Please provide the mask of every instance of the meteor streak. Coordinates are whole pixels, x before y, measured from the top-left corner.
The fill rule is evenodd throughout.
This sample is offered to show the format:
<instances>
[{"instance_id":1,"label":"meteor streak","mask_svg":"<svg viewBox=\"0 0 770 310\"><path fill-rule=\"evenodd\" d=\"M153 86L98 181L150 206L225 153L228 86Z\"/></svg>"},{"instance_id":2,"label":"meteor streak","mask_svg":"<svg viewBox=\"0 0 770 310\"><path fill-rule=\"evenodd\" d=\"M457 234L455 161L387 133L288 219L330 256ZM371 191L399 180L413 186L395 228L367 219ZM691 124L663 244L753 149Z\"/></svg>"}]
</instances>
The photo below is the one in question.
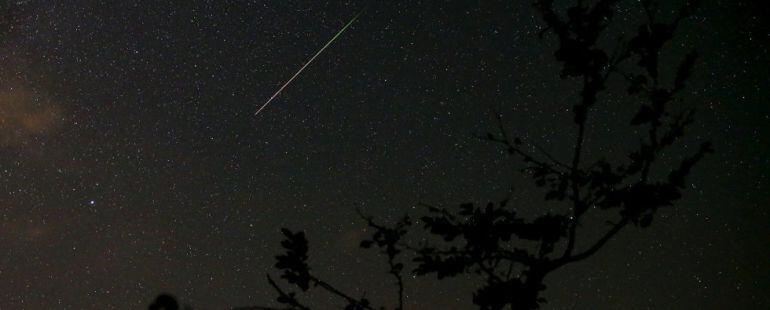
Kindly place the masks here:
<instances>
[{"instance_id":1,"label":"meteor streak","mask_svg":"<svg viewBox=\"0 0 770 310\"><path fill-rule=\"evenodd\" d=\"M340 30L313 56L286 82L262 105L259 108L254 115L258 115L263 109L269 105L271 101L277 97L283 90L285 88L312 62L328 47L355 21L361 14L364 10L361 10Z\"/></svg>"}]
</instances>

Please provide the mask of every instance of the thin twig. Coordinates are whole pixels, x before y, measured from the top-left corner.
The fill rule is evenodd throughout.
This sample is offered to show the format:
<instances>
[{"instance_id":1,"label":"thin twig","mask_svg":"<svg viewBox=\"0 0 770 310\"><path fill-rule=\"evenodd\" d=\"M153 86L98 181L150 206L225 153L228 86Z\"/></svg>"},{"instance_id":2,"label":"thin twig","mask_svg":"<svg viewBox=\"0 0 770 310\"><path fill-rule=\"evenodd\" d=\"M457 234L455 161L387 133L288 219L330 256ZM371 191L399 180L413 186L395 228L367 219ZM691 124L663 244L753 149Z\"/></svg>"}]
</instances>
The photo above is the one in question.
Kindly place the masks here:
<instances>
[{"instance_id":1,"label":"thin twig","mask_svg":"<svg viewBox=\"0 0 770 310\"><path fill-rule=\"evenodd\" d=\"M270 275L267 275L267 279L269 283L279 294L282 297L286 300L286 303L294 307L288 309L295 309L293 308L304 310L311 310L306 306L305 306L298 301L293 295L285 293L272 278Z\"/></svg>"}]
</instances>

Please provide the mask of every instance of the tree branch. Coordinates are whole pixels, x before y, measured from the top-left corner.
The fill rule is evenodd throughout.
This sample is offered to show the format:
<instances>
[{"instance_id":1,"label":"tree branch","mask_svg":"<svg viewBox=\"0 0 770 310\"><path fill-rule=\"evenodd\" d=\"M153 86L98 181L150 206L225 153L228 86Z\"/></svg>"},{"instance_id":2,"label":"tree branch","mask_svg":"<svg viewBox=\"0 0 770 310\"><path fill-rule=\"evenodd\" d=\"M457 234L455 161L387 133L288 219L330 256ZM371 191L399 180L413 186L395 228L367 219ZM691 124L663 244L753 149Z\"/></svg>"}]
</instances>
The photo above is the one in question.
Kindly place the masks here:
<instances>
[{"instance_id":1,"label":"tree branch","mask_svg":"<svg viewBox=\"0 0 770 310\"><path fill-rule=\"evenodd\" d=\"M267 279L269 283L279 294L279 298L283 299L283 302L292 306L292 307L286 309L292 309L311 310L306 306L302 305L294 296L292 293L288 293L284 292L272 278L270 275L267 275ZM265 309L271 309L269 308L262 308ZM258 306L256 309L260 309Z\"/></svg>"},{"instance_id":2,"label":"tree branch","mask_svg":"<svg viewBox=\"0 0 770 310\"><path fill-rule=\"evenodd\" d=\"M310 278L316 285L321 287L331 293L338 296L343 298L351 304L361 306L365 309L376 310L364 302L363 301L349 296L334 287L330 284L326 282L311 275Z\"/></svg>"},{"instance_id":3,"label":"tree branch","mask_svg":"<svg viewBox=\"0 0 770 310\"><path fill-rule=\"evenodd\" d=\"M613 237L624 227L630 222L630 218L624 217L621 221L617 223L601 238L592 246L584 252L575 255L564 257L555 261L553 269L555 269L566 264L583 260L593 255L600 249Z\"/></svg>"}]
</instances>

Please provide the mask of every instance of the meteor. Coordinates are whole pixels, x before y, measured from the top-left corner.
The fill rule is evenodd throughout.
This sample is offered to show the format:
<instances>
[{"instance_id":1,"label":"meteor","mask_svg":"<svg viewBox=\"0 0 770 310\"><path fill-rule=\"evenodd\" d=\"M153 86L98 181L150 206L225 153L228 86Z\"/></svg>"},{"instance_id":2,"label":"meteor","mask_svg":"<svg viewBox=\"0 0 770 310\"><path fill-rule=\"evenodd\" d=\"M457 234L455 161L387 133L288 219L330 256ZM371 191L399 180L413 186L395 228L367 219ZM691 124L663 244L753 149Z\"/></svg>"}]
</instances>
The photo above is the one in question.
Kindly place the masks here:
<instances>
[{"instance_id":1,"label":"meteor","mask_svg":"<svg viewBox=\"0 0 770 310\"><path fill-rule=\"evenodd\" d=\"M254 115L258 115L261 111L269 105L271 101L275 99L295 78L327 48L363 13L363 8L340 30L313 56L286 82L263 104L259 108Z\"/></svg>"}]
</instances>

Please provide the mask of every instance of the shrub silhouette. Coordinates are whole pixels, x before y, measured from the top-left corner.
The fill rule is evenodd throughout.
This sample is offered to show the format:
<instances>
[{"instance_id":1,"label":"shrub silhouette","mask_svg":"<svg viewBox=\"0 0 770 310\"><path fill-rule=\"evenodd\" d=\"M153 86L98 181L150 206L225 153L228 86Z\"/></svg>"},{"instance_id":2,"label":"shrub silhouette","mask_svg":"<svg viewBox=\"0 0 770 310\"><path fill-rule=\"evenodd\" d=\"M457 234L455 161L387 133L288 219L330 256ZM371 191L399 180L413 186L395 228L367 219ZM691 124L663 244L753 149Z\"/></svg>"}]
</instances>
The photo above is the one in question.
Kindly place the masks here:
<instances>
[{"instance_id":1,"label":"shrub silhouette","mask_svg":"<svg viewBox=\"0 0 770 310\"><path fill-rule=\"evenodd\" d=\"M172 296L168 294L160 294L147 309L152 310L179 310L179 305L176 299Z\"/></svg>"}]
</instances>

